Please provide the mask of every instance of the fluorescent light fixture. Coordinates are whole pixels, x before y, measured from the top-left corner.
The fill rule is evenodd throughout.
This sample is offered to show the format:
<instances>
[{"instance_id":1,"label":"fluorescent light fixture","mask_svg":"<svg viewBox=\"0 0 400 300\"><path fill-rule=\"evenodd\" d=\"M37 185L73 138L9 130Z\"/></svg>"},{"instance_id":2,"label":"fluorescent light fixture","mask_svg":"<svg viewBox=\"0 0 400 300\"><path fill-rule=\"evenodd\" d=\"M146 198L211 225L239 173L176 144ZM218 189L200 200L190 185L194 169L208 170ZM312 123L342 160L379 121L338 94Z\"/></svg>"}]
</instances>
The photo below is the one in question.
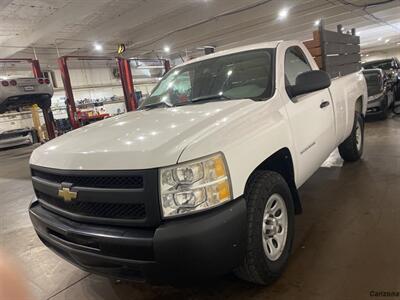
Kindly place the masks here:
<instances>
[{"instance_id":1,"label":"fluorescent light fixture","mask_svg":"<svg viewBox=\"0 0 400 300\"><path fill-rule=\"evenodd\" d=\"M385 43L389 43L390 41L390 39L386 39L385 42Z\"/></svg>"},{"instance_id":2,"label":"fluorescent light fixture","mask_svg":"<svg viewBox=\"0 0 400 300\"><path fill-rule=\"evenodd\" d=\"M281 9L278 14L278 19L281 20L286 19L288 15L288 11L289 13L288 9L284 8L285 9Z\"/></svg>"},{"instance_id":3,"label":"fluorescent light fixture","mask_svg":"<svg viewBox=\"0 0 400 300\"><path fill-rule=\"evenodd\" d=\"M97 51L102 51L103 50L103 46L102 45L98 43L94 43L94 49Z\"/></svg>"},{"instance_id":4,"label":"fluorescent light fixture","mask_svg":"<svg viewBox=\"0 0 400 300\"><path fill-rule=\"evenodd\" d=\"M319 26L321 21L319 18L318 21L317 19L314 23L314 26Z\"/></svg>"},{"instance_id":5,"label":"fluorescent light fixture","mask_svg":"<svg viewBox=\"0 0 400 300\"><path fill-rule=\"evenodd\" d=\"M168 46L164 46L163 50L164 50L165 53L169 53L170 51L170 47Z\"/></svg>"}]
</instances>

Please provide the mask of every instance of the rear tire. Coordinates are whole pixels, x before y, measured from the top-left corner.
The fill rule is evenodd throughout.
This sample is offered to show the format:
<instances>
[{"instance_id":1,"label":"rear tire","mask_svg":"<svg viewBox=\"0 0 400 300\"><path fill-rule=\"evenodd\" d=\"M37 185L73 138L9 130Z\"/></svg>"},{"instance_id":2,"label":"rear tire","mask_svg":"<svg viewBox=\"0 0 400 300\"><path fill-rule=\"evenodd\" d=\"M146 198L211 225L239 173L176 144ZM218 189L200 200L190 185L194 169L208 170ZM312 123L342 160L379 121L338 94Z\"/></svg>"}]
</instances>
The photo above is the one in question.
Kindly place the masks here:
<instances>
[{"instance_id":1,"label":"rear tire","mask_svg":"<svg viewBox=\"0 0 400 300\"><path fill-rule=\"evenodd\" d=\"M349 137L338 147L340 155L345 161L352 162L359 160L362 156L364 143L364 122L363 118L360 113L356 112L355 114L353 128L351 133Z\"/></svg>"},{"instance_id":2,"label":"rear tire","mask_svg":"<svg viewBox=\"0 0 400 300\"><path fill-rule=\"evenodd\" d=\"M45 110L49 109L51 106L51 98L47 96L42 96L38 102L39 103L35 103L39 106L40 109Z\"/></svg>"},{"instance_id":3,"label":"rear tire","mask_svg":"<svg viewBox=\"0 0 400 300\"><path fill-rule=\"evenodd\" d=\"M283 271L287 263L291 251L294 234L294 205L290 190L288 185L282 176L278 173L270 171L257 171L250 180L249 185L245 193L245 198L247 201L247 215L248 229L245 258L240 267L235 270L235 274L240 278L247 281L263 285L268 285L277 279Z\"/></svg>"}]
</instances>

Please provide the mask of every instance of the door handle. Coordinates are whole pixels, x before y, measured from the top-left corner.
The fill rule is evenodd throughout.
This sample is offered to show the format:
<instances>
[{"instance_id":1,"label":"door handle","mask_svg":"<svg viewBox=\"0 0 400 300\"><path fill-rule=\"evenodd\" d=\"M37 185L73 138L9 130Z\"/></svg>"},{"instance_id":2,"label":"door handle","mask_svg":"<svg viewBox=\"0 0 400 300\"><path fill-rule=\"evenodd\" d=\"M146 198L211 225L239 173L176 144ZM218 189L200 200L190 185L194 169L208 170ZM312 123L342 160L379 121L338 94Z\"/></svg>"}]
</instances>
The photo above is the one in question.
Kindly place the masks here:
<instances>
[{"instance_id":1,"label":"door handle","mask_svg":"<svg viewBox=\"0 0 400 300\"><path fill-rule=\"evenodd\" d=\"M321 109L330 105L330 102L328 101L323 101L320 105L320 107Z\"/></svg>"}]
</instances>

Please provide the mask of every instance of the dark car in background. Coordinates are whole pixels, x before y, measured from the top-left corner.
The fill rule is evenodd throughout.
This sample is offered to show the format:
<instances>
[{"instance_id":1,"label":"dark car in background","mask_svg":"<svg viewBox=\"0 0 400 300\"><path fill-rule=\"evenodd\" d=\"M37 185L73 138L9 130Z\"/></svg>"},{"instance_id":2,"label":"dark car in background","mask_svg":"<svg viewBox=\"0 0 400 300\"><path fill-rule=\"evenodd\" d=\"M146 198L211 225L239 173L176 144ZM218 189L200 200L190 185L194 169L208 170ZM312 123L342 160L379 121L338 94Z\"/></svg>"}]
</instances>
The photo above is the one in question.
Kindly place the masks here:
<instances>
[{"instance_id":1,"label":"dark car in background","mask_svg":"<svg viewBox=\"0 0 400 300\"><path fill-rule=\"evenodd\" d=\"M363 69L382 69L388 77L387 84L387 89L392 90L394 94L394 99L398 101L400 100L400 62L397 58L393 57L393 58L384 59L371 61L366 62L362 64Z\"/></svg>"},{"instance_id":2,"label":"dark car in background","mask_svg":"<svg viewBox=\"0 0 400 300\"><path fill-rule=\"evenodd\" d=\"M394 103L394 97L393 88L392 84L388 78L387 74L381 69L368 69L363 71L367 84L368 94L368 98L367 115L371 116L372 115L377 116L382 119L386 119L389 113L389 109Z\"/></svg>"}]
</instances>

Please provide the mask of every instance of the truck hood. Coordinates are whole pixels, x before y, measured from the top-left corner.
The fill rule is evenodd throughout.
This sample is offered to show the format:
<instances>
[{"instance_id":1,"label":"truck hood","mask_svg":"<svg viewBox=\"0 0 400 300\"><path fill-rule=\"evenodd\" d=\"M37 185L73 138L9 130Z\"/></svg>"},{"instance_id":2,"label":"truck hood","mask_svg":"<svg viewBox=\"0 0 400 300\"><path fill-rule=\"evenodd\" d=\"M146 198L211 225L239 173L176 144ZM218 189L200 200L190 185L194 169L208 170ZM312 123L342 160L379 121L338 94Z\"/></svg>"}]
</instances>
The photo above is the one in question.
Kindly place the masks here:
<instances>
[{"instance_id":1,"label":"truck hood","mask_svg":"<svg viewBox=\"0 0 400 300\"><path fill-rule=\"evenodd\" d=\"M202 103L171 108L157 108L149 110L141 110L114 117L80 128L57 138L37 148L32 154L30 161L32 165L61 169L107 170L124 169L147 169L175 164L184 149L191 144L200 140L216 129L215 124L230 124L243 117L247 114L249 109L255 102L248 99L241 100L223 101ZM225 122L229 117L229 123Z\"/></svg>"}]
</instances>

